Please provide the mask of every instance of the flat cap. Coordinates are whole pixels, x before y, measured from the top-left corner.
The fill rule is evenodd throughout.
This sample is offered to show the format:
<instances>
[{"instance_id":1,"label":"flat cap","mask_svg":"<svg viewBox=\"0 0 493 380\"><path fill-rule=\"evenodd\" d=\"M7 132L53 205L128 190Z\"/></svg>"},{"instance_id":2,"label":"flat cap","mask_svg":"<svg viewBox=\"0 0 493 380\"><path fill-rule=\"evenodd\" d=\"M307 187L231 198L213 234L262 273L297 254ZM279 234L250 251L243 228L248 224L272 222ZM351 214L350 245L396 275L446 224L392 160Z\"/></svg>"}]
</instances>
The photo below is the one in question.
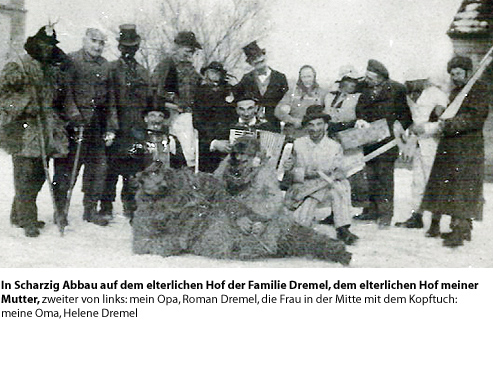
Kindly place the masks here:
<instances>
[{"instance_id":1,"label":"flat cap","mask_svg":"<svg viewBox=\"0 0 493 380\"><path fill-rule=\"evenodd\" d=\"M389 73L386 67L380 62L376 60L372 59L369 59L367 67L367 71L369 71L378 74L384 78L389 80Z\"/></svg>"},{"instance_id":2,"label":"flat cap","mask_svg":"<svg viewBox=\"0 0 493 380\"><path fill-rule=\"evenodd\" d=\"M87 28L86 31L86 36L90 38L95 40L106 41L107 39L107 37L103 32L96 28Z\"/></svg>"}]
</instances>

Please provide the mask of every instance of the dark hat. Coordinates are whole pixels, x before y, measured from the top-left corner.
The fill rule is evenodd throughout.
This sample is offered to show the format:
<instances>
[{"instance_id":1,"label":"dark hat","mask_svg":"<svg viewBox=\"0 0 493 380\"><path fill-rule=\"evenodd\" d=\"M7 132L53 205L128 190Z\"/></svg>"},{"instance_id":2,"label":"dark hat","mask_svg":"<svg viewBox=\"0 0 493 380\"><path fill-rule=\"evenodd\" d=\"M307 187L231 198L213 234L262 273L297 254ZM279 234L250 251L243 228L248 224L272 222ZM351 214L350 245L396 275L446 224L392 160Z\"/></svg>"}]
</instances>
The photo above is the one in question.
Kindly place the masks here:
<instances>
[{"instance_id":1,"label":"dark hat","mask_svg":"<svg viewBox=\"0 0 493 380\"><path fill-rule=\"evenodd\" d=\"M170 113L168 108L167 108L163 105L158 105L156 106L149 106L142 109L142 115L145 116L150 112L159 112L163 113L165 118L169 118L170 117Z\"/></svg>"},{"instance_id":2,"label":"dark hat","mask_svg":"<svg viewBox=\"0 0 493 380\"><path fill-rule=\"evenodd\" d=\"M246 56L247 63L248 62L252 61L255 59L266 54L266 50L261 48L257 45L257 41L254 41L243 47L243 50Z\"/></svg>"},{"instance_id":3,"label":"dark hat","mask_svg":"<svg viewBox=\"0 0 493 380\"><path fill-rule=\"evenodd\" d=\"M212 61L209 65L202 67L200 71L200 72L203 76L204 74L207 70L214 70L220 72L224 77L227 73L227 72L224 68L222 63L216 61Z\"/></svg>"},{"instance_id":4,"label":"dark hat","mask_svg":"<svg viewBox=\"0 0 493 380\"><path fill-rule=\"evenodd\" d=\"M119 26L120 29L119 36L116 38L120 45L129 46L134 46L139 45L141 41L141 37L137 34L136 29L136 25L132 24L124 24Z\"/></svg>"},{"instance_id":5,"label":"dark hat","mask_svg":"<svg viewBox=\"0 0 493 380\"><path fill-rule=\"evenodd\" d=\"M330 115L326 114L324 111L324 106L320 105L312 105L307 108L307 109L305 114L303 118L302 124L305 125L309 122L313 120L321 118L325 120L327 123L331 119Z\"/></svg>"},{"instance_id":6,"label":"dark hat","mask_svg":"<svg viewBox=\"0 0 493 380\"><path fill-rule=\"evenodd\" d=\"M59 43L59 42L56 37L56 33L52 26L48 25L41 27L38 32L34 36L30 37L28 37L27 41L35 41L44 42L46 43L54 46Z\"/></svg>"},{"instance_id":7,"label":"dark hat","mask_svg":"<svg viewBox=\"0 0 493 380\"><path fill-rule=\"evenodd\" d=\"M462 56L455 56L448 62L447 67L447 72L450 73L452 69L456 68L460 68L465 70L468 71L472 70L473 66L473 64L471 58Z\"/></svg>"},{"instance_id":8,"label":"dark hat","mask_svg":"<svg viewBox=\"0 0 493 380\"><path fill-rule=\"evenodd\" d=\"M247 100L252 100L256 103L258 103L259 99L251 92L247 91L240 91L242 92L237 92L235 95L235 101L236 103Z\"/></svg>"},{"instance_id":9,"label":"dark hat","mask_svg":"<svg viewBox=\"0 0 493 380\"><path fill-rule=\"evenodd\" d=\"M198 42L194 33L190 31L180 31L174 40L174 43L178 45L183 46L189 47L195 49L202 49L202 47Z\"/></svg>"},{"instance_id":10,"label":"dark hat","mask_svg":"<svg viewBox=\"0 0 493 380\"><path fill-rule=\"evenodd\" d=\"M376 60L372 59L369 59L367 67L367 71L369 71L378 74L384 78L389 80L389 73L386 67L380 62Z\"/></svg>"}]
</instances>

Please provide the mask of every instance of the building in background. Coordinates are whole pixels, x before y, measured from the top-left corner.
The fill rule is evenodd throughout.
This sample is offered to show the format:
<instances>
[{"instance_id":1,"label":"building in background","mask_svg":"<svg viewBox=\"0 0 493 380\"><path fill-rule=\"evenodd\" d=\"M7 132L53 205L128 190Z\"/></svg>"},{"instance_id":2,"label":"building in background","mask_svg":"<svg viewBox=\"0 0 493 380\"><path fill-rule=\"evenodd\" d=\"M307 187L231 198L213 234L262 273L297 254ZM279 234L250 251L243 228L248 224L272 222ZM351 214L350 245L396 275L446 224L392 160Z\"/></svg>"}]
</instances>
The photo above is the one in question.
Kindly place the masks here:
<instances>
[{"instance_id":1,"label":"building in background","mask_svg":"<svg viewBox=\"0 0 493 380\"><path fill-rule=\"evenodd\" d=\"M25 36L25 27L26 11L24 7L25 0L0 0L0 69L6 61L12 58L12 56L21 51Z\"/></svg>"}]
</instances>

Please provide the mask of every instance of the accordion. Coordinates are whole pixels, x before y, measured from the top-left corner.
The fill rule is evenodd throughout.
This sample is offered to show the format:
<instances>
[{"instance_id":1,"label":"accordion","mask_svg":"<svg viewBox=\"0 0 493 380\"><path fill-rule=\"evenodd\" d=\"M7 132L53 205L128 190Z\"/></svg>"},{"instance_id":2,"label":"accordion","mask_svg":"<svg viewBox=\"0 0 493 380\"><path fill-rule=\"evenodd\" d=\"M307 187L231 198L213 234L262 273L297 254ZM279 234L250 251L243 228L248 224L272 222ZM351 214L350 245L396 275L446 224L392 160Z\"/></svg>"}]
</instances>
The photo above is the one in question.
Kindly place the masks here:
<instances>
[{"instance_id":1,"label":"accordion","mask_svg":"<svg viewBox=\"0 0 493 380\"><path fill-rule=\"evenodd\" d=\"M259 139L262 150L266 152L267 157L272 157L278 160L281 154L282 149L284 145L285 135L278 133L268 131L260 130L251 131L245 130L231 129L229 138L230 144L234 144L237 138L244 136L251 136Z\"/></svg>"}]
</instances>

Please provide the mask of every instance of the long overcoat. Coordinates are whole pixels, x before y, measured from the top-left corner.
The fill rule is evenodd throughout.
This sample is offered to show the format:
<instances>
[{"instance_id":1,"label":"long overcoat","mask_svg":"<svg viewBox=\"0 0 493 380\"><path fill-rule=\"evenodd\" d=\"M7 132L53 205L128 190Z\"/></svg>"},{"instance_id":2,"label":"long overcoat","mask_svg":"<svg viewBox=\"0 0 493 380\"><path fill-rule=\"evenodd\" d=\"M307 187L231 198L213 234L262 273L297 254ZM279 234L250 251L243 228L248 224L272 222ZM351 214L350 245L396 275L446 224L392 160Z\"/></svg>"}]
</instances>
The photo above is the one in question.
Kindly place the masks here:
<instances>
[{"instance_id":1,"label":"long overcoat","mask_svg":"<svg viewBox=\"0 0 493 380\"><path fill-rule=\"evenodd\" d=\"M110 63L110 72L111 100L117 115L117 122L110 123L107 130L112 130L113 127L117 127L115 140L108 150L114 155L123 157L128 156L133 145L135 143L144 141L146 137L145 133L146 127L144 120L144 113L148 110L152 103L152 94L150 84L150 76L148 71L134 60L126 61L120 57L118 60Z\"/></svg>"},{"instance_id":2,"label":"long overcoat","mask_svg":"<svg viewBox=\"0 0 493 380\"><path fill-rule=\"evenodd\" d=\"M488 108L486 86L483 82L477 82L468 94L454 118L446 121L442 136L439 143L435 159L422 203L422 208L436 213L448 215L459 218L468 218L482 220L483 198L484 161L484 148L483 127L488 114ZM455 88L450 95L451 101L460 92L460 88Z\"/></svg>"}]
</instances>

